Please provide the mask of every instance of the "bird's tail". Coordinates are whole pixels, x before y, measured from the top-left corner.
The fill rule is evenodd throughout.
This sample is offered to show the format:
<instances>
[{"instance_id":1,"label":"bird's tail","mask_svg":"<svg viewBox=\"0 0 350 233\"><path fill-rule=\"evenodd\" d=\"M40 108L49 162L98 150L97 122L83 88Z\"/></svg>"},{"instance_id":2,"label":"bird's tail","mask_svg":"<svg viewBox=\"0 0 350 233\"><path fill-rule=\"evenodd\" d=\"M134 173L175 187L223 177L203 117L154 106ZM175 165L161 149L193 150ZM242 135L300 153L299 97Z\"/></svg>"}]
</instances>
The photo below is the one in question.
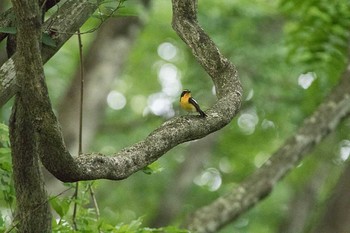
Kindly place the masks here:
<instances>
[{"instance_id":1,"label":"bird's tail","mask_svg":"<svg viewBox=\"0 0 350 233\"><path fill-rule=\"evenodd\" d=\"M200 112L200 117L205 118L203 117L207 117L207 116L201 109L198 109L199 114Z\"/></svg>"}]
</instances>

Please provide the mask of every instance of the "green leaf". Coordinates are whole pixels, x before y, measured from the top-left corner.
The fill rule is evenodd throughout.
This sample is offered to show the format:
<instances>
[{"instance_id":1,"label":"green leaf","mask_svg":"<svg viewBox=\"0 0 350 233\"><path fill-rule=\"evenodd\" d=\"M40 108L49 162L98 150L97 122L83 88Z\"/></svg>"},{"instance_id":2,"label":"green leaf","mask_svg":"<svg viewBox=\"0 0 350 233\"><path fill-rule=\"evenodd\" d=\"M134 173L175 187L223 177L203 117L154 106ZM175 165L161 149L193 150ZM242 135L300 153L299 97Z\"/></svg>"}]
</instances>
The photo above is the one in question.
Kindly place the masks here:
<instances>
[{"instance_id":1,"label":"green leaf","mask_svg":"<svg viewBox=\"0 0 350 233\"><path fill-rule=\"evenodd\" d=\"M4 143L5 144L9 143L9 133L8 126L4 124L0 123L0 143Z\"/></svg>"},{"instance_id":2,"label":"green leaf","mask_svg":"<svg viewBox=\"0 0 350 233\"><path fill-rule=\"evenodd\" d=\"M5 155L10 155L11 151L11 149L9 148L0 148L0 154Z\"/></svg>"},{"instance_id":3,"label":"green leaf","mask_svg":"<svg viewBox=\"0 0 350 233\"><path fill-rule=\"evenodd\" d=\"M67 213L69 209L69 205L70 205L69 201L65 198L62 200L61 200L57 198L54 198L50 200L50 203L52 207L61 218L63 218Z\"/></svg>"},{"instance_id":4,"label":"green leaf","mask_svg":"<svg viewBox=\"0 0 350 233\"><path fill-rule=\"evenodd\" d=\"M139 229L142 223L142 221L139 217L139 219L133 220L131 223L127 224L121 224L117 226L116 225L116 229L119 231L117 232L131 233L136 232L140 232Z\"/></svg>"},{"instance_id":5,"label":"green leaf","mask_svg":"<svg viewBox=\"0 0 350 233\"><path fill-rule=\"evenodd\" d=\"M187 233L191 232L189 230L181 229L178 228L174 226L168 226L170 227L161 228L162 230L162 232L171 233Z\"/></svg>"},{"instance_id":6,"label":"green leaf","mask_svg":"<svg viewBox=\"0 0 350 233\"><path fill-rule=\"evenodd\" d=\"M57 45L55 41L46 33L43 33L42 36L42 43L51 47L57 47Z\"/></svg>"},{"instance_id":7,"label":"green leaf","mask_svg":"<svg viewBox=\"0 0 350 233\"><path fill-rule=\"evenodd\" d=\"M155 162L150 165L142 169L144 170L142 170L145 174L149 174L148 175L157 173L161 172L164 168L160 166L158 162Z\"/></svg>"},{"instance_id":8,"label":"green leaf","mask_svg":"<svg viewBox=\"0 0 350 233\"><path fill-rule=\"evenodd\" d=\"M115 16L139 16L139 14L137 10L138 9L132 8L121 8L120 10L119 8L115 14Z\"/></svg>"},{"instance_id":9,"label":"green leaf","mask_svg":"<svg viewBox=\"0 0 350 233\"><path fill-rule=\"evenodd\" d=\"M16 27L0 27L0 32L5 33L12 34L16 34L17 32L17 31Z\"/></svg>"},{"instance_id":10,"label":"green leaf","mask_svg":"<svg viewBox=\"0 0 350 233\"><path fill-rule=\"evenodd\" d=\"M8 132L7 133L9 132L8 127L7 125L0 123L0 130L4 132Z\"/></svg>"},{"instance_id":11,"label":"green leaf","mask_svg":"<svg viewBox=\"0 0 350 233\"><path fill-rule=\"evenodd\" d=\"M154 172L153 171L149 166L147 166L142 169L142 170L145 174L150 175Z\"/></svg>"}]
</instances>

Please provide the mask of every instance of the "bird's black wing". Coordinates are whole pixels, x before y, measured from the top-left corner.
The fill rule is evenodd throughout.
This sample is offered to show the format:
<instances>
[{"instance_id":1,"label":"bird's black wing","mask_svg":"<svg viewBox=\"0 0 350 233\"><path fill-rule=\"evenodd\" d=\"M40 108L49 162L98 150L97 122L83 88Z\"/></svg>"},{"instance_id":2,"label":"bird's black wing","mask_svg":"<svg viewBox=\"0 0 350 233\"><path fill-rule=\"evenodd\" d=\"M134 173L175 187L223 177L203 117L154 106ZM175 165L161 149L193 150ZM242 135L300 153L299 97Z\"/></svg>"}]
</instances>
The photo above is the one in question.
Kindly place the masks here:
<instances>
[{"instance_id":1,"label":"bird's black wing","mask_svg":"<svg viewBox=\"0 0 350 233\"><path fill-rule=\"evenodd\" d=\"M200 113L201 118L202 117L206 117L207 115L201 110L199 105L195 99L191 97L189 99L189 103L190 103L195 107L197 112Z\"/></svg>"}]
</instances>

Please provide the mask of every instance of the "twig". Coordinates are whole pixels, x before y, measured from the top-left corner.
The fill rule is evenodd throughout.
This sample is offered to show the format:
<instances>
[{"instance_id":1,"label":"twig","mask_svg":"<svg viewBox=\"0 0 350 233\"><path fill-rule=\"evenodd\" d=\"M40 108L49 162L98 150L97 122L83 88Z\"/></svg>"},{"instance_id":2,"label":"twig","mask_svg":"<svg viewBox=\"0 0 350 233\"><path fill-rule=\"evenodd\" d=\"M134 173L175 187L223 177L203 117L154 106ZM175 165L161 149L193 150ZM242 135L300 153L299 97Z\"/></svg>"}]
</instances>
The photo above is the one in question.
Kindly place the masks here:
<instances>
[{"instance_id":1,"label":"twig","mask_svg":"<svg viewBox=\"0 0 350 233\"><path fill-rule=\"evenodd\" d=\"M80 67L80 85L81 83L80 90L80 97L79 118L79 131L78 135L79 139L78 147L78 155L82 154L82 134L83 114L83 104L84 84L84 76L83 59L83 55L82 48L83 46L81 38L80 30L78 30L78 41L79 47ZM74 203L74 204L72 220L73 222L73 228L78 231L76 220L77 209L78 205L76 201ZM77 182L75 188L75 192L73 196L74 201L75 200L77 200L78 196L79 182Z\"/></svg>"},{"instance_id":2,"label":"twig","mask_svg":"<svg viewBox=\"0 0 350 233\"><path fill-rule=\"evenodd\" d=\"M90 194L90 195L92 199L96 213L96 220L98 221L100 216L100 212L96 197L92 186L93 182L91 182L91 184L90 182L88 186ZM99 229L98 227L98 232L101 233L100 227Z\"/></svg>"},{"instance_id":3,"label":"twig","mask_svg":"<svg viewBox=\"0 0 350 233\"><path fill-rule=\"evenodd\" d=\"M123 8L123 5L124 1L119 1L118 4L115 9L111 10L108 15L98 17L98 18L100 21L100 23L96 26L92 28L82 32L74 32L60 31L50 27L49 25L46 29L46 30L52 32L60 34L77 35L82 35L92 33L98 30L106 20L113 16L119 9ZM99 4L98 5L98 12L101 13L100 7L103 3Z\"/></svg>"},{"instance_id":4,"label":"twig","mask_svg":"<svg viewBox=\"0 0 350 233\"><path fill-rule=\"evenodd\" d=\"M73 228L76 232L78 230L76 221L77 209L77 201L76 201L78 197L79 183L80 182L76 182L75 191L72 197L73 200L75 200L73 210L72 223L73 221Z\"/></svg>"},{"instance_id":5,"label":"twig","mask_svg":"<svg viewBox=\"0 0 350 233\"><path fill-rule=\"evenodd\" d=\"M79 29L78 34L79 49L80 65L80 85L81 83L80 90L80 104L79 133L79 155L83 154L82 153L82 130L83 114L83 110L84 90L84 70L83 49L82 51L83 46L81 36L80 30ZM91 197L93 201L94 207L96 211L96 220L98 220L100 215L98 204L96 199L92 185L92 183L89 183L88 187ZM73 221L75 229L77 230L76 226L75 217L74 215L73 217ZM74 208L74 209L76 211L72 212L76 214L77 203L75 203ZM99 231L100 233L100 228Z\"/></svg>"},{"instance_id":6,"label":"twig","mask_svg":"<svg viewBox=\"0 0 350 233\"><path fill-rule=\"evenodd\" d=\"M80 90L80 106L79 125L79 147L78 152L80 156L82 153L82 133L83 115L83 107L84 89L84 76L83 57L83 53L82 48L83 46L81 38L80 30L78 30L78 36L79 48L80 66L80 85L81 83Z\"/></svg>"}]
</instances>

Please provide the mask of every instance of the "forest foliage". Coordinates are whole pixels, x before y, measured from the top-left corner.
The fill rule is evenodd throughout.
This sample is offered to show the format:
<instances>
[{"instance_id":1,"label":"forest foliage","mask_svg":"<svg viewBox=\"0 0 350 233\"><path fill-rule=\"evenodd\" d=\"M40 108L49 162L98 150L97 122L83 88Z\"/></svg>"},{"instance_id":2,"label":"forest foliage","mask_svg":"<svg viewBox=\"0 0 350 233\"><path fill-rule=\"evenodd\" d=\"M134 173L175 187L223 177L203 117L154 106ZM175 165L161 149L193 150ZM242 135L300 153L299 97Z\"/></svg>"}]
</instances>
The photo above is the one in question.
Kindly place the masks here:
<instances>
[{"instance_id":1,"label":"forest foliage","mask_svg":"<svg viewBox=\"0 0 350 233\"><path fill-rule=\"evenodd\" d=\"M179 225L188 214L231 190L265 161L301 124L304 119L311 114L338 81L348 61L350 30L350 2L346 0L333 1L297 0L251 1L199 0L198 20L224 54L236 65L244 88L244 101L240 112L233 122L215 134L205 160L201 161L201 167L187 191L178 214L167 228L154 228L148 227L161 207L160 201L167 190L169 182L175 178L177 170L191 154L191 147L196 147L196 142L185 143L170 151L150 167L150 172L138 172L124 181L105 181L80 182L79 198L75 200L71 197L75 184L65 184L65 190L50 194L49 202L56 215L53 224L53 231L68 232L72 229L72 205L78 203L78 226L81 231L92 232L99 230L106 232L185 232ZM215 100L213 85L205 72L197 63L185 45L171 28L171 1L152 0L150 9L144 8L134 1L111 2L90 18L81 30L82 32L97 28L101 22L101 14L108 20L117 20L123 17L140 17L145 23L130 54L116 54L116 56L128 56L123 73L120 77L116 77L109 96L125 103L120 106L106 100L108 104L98 132L89 150L110 154L138 141L146 136L166 119L183 114L178 105L178 96L182 88L191 89L202 108L207 109ZM350 153L350 123L347 119L295 169L278 185L267 199L220 232L255 232L264 233L277 232L290 212L289 203L317 173L319 167L327 167L328 176L323 180L316 198L315 212L309 216L307 229L317 222L322 206L326 203ZM57 108L74 75L79 68L79 55L77 39L74 35L45 66L45 73L53 106ZM7 127L11 106L11 101L1 109L0 145L0 231L11 228L15 223L11 223L15 202L15 195L11 178L11 160ZM84 54L89 50L97 31L83 34ZM165 108L159 112L153 105L161 106ZM4 41L0 46L5 51ZM95 198L98 204L98 210L94 202Z\"/></svg>"}]
</instances>

